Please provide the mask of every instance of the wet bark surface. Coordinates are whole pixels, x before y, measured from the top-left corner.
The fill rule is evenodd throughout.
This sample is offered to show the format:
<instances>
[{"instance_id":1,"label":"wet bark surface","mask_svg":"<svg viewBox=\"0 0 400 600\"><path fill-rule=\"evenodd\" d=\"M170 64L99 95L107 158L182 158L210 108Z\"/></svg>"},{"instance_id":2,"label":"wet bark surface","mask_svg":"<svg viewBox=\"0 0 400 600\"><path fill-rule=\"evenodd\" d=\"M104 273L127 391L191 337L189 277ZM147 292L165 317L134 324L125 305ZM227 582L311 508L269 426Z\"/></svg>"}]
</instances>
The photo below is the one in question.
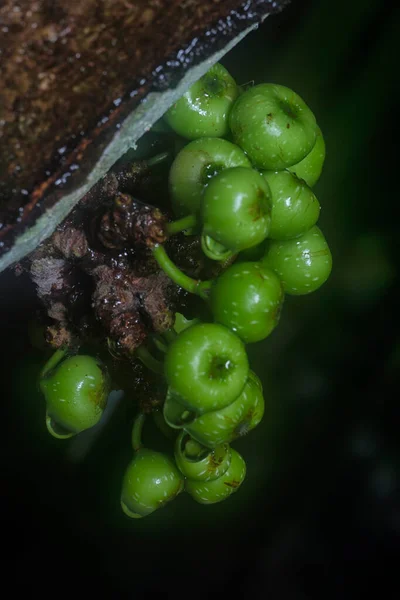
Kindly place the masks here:
<instances>
[{"instance_id":1,"label":"wet bark surface","mask_svg":"<svg viewBox=\"0 0 400 600\"><path fill-rule=\"evenodd\" d=\"M288 1L253 0L249 2L209 0L89 0L67 3L60 0L7 0L0 6L0 75L2 83L0 94L0 254L9 248L16 231L22 231L67 191L76 188L88 172L124 119L151 90L162 90L175 85L187 68L206 58L251 24L260 21L262 15L279 11Z\"/></svg>"}]
</instances>

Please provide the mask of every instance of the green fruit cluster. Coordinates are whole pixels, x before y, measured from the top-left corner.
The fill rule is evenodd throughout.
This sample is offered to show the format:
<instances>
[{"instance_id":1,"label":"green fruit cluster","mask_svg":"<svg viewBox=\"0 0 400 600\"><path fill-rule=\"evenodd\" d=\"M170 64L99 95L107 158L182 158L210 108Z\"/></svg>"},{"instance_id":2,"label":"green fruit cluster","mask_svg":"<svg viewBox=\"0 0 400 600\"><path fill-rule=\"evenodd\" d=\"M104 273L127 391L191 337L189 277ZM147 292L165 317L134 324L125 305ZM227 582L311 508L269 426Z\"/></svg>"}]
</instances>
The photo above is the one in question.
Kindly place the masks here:
<instances>
[{"instance_id":1,"label":"green fruit cluster","mask_svg":"<svg viewBox=\"0 0 400 600\"><path fill-rule=\"evenodd\" d=\"M217 64L185 93L164 117L169 126L187 141L175 157L169 172L169 190L172 208L177 219L168 225L169 236L184 231L189 235L200 235L203 252L224 267L214 281L197 281L185 274L170 260L163 245L155 245L153 254L159 265L176 284L202 298L207 303L213 318L213 322L190 321L177 312L175 326L158 345L164 360L158 363L145 347L137 354L149 368L163 373L168 389L162 411L156 415L156 422L168 437L175 438L174 458L142 447L140 435L144 417L140 414L134 424L133 439L134 455L126 470L121 493L121 505L126 515L134 518L148 515L184 490L198 502L208 504L224 500L240 487L247 473L244 459L230 446L236 439L254 429L263 418L265 404L261 382L250 367L245 345L263 340L273 332L279 321L286 294L305 295L317 290L330 276L332 257L324 236L317 225L321 207L312 189L321 173L325 157L324 140L313 113L294 91L284 86L264 83L242 91L225 68ZM43 376L41 385L46 397L49 424L55 422L72 435L96 423L104 403L101 393L94 408L87 400L88 388L77 384L83 377L79 361L90 367L96 384L96 364L84 356L67 360ZM74 395L78 387L82 392L82 408ZM62 406L58 391L71 400ZM48 424L49 430L54 436L54 427Z\"/></svg>"},{"instance_id":2,"label":"green fruit cluster","mask_svg":"<svg viewBox=\"0 0 400 600\"><path fill-rule=\"evenodd\" d=\"M169 187L172 207L177 218L190 223L189 233L200 233L203 250L210 259L221 260L243 255L265 243L265 251L260 263L268 272L273 271L280 279L284 292L296 295L307 294L319 288L329 276L332 266L332 257L327 243L317 224L320 213L320 204L312 189L320 177L325 158L325 145L322 133L311 110L299 95L285 86L267 83L255 85L242 93L234 92L234 80L221 65L216 66L196 83L165 115L166 122L182 136L190 140L176 156L169 173ZM217 304L221 304L220 295L228 296L229 286L225 277L224 285L218 283ZM221 317L221 311L218 307L218 321L227 324ZM225 125L217 130L212 125L216 123ZM210 77L215 83L210 87ZM200 120L203 127L196 127ZM242 279L237 271L235 277Z\"/></svg>"},{"instance_id":3,"label":"green fruit cluster","mask_svg":"<svg viewBox=\"0 0 400 600\"><path fill-rule=\"evenodd\" d=\"M131 518L138 518L146 516L176 498L182 491L186 491L196 502L203 504L214 504L226 499L240 487L246 475L246 465L242 456L227 443L223 442L212 447L204 445L186 431L182 431L175 439L173 457L142 447L141 442L141 432L144 416L139 414L134 424L132 440L135 453L125 472L122 485L121 504L124 513Z\"/></svg>"}]
</instances>

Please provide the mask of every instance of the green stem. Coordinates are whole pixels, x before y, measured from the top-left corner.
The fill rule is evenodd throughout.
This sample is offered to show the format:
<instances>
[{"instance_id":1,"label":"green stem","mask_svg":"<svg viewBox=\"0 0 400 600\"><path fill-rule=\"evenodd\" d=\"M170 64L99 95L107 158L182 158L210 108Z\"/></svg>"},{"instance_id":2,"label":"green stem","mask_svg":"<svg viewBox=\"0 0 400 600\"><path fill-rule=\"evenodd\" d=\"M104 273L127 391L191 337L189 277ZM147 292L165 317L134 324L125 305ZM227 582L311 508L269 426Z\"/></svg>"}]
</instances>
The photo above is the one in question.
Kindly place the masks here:
<instances>
[{"instance_id":1,"label":"green stem","mask_svg":"<svg viewBox=\"0 0 400 600\"><path fill-rule=\"evenodd\" d=\"M146 162L147 166L150 167L157 165L163 162L168 158L169 158L170 154L169 152L164 152L147 159Z\"/></svg>"},{"instance_id":2,"label":"green stem","mask_svg":"<svg viewBox=\"0 0 400 600\"><path fill-rule=\"evenodd\" d=\"M169 236L171 236L185 230L190 229L197 224L197 219L195 215L191 214L180 219L167 224L166 229Z\"/></svg>"},{"instance_id":3,"label":"green stem","mask_svg":"<svg viewBox=\"0 0 400 600\"><path fill-rule=\"evenodd\" d=\"M49 359L44 366L41 372L41 378L45 377L50 371L54 369L57 364L64 358L67 353L68 349L67 347L63 347L56 350Z\"/></svg>"},{"instance_id":4,"label":"green stem","mask_svg":"<svg viewBox=\"0 0 400 600\"><path fill-rule=\"evenodd\" d=\"M131 441L132 439L132 445L135 452L139 451L143 447L142 442L142 432L144 423L146 417L144 413L140 412L135 418L133 425L132 432Z\"/></svg>"},{"instance_id":5,"label":"green stem","mask_svg":"<svg viewBox=\"0 0 400 600\"><path fill-rule=\"evenodd\" d=\"M142 345L136 350L136 354L138 358L142 361L145 366L154 372L160 374L164 374L164 367L162 362L154 358L147 348Z\"/></svg>"},{"instance_id":6,"label":"green stem","mask_svg":"<svg viewBox=\"0 0 400 600\"><path fill-rule=\"evenodd\" d=\"M162 334L166 342L169 344L173 342L177 336L177 334L173 329L169 329L165 331Z\"/></svg>"},{"instance_id":7,"label":"green stem","mask_svg":"<svg viewBox=\"0 0 400 600\"><path fill-rule=\"evenodd\" d=\"M210 281L204 281L196 280L188 276L179 269L168 256L163 245L156 245L153 250L153 255L162 270L169 276L172 281L187 291L197 295L204 299L207 299L211 283Z\"/></svg>"},{"instance_id":8,"label":"green stem","mask_svg":"<svg viewBox=\"0 0 400 600\"><path fill-rule=\"evenodd\" d=\"M154 334L150 337L155 347L160 351L164 353L167 351L167 346L163 337L159 334Z\"/></svg>"}]
</instances>

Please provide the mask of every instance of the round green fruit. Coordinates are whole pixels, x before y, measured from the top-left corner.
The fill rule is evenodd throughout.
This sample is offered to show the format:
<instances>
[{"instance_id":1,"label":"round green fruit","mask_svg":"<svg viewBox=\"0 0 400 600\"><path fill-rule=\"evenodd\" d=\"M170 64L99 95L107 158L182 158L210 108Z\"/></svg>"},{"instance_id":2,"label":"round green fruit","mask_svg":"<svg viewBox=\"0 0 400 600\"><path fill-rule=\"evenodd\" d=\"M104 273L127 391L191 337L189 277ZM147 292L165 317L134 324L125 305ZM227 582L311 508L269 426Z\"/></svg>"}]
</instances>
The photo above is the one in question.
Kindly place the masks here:
<instances>
[{"instance_id":1,"label":"round green fruit","mask_svg":"<svg viewBox=\"0 0 400 600\"><path fill-rule=\"evenodd\" d=\"M241 392L247 379L249 367L245 348L241 340L227 328L219 324L207 323L193 325L180 333L169 347L165 357L165 377L178 402L182 402L182 406L198 415L213 410L225 407L235 400Z\"/></svg>"},{"instance_id":2,"label":"round green fruit","mask_svg":"<svg viewBox=\"0 0 400 600\"><path fill-rule=\"evenodd\" d=\"M231 266L216 279L211 289L210 298L210 305L215 321L232 330L246 343L257 342L265 338L274 330L278 323L284 298L284 292L280 279L272 270L257 262L240 262Z\"/></svg>"},{"instance_id":3,"label":"round green fruit","mask_svg":"<svg viewBox=\"0 0 400 600\"><path fill-rule=\"evenodd\" d=\"M191 86L188 90L164 115L164 119L175 132L188 139L195 139L208 136L217 137L224 137L228 132L228 116L234 102L238 95L238 86L227 70L221 64L217 63L211 67L207 73Z\"/></svg>"},{"instance_id":4,"label":"round green fruit","mask_svg":"<svg viewBox=\"0 0 400 600\"><path fill-rule=\"evenodd\" d=\"M97 424L103 413L109 393L109 378L104 365L98 360L90 356L82 355L77 355L66 358L59 363L42 377L40 381L40 388L45 397L46 405L46 424L49 431L54 437L65 438L83 431Z\"/></svg>"},{"instance_id":5,"label":"round green fruit","mask_svg":"<svg viewBox=\"0 0 400 600\"><path fill-rule=\"evenodd\" d=\"M132 518L138 518L147 516L173 499L183 490L184 484L183 477L171 458L162 453L143 448L137 452L125 471L122 485L121 498L121 506L126 515Z\"/></svg>"},{"instance_id":6,"label":"round green fruit","mask_svg":"<svg viewBox=\"0 0 400 600\"><path fill-rule=\"evenodd\" d=\"M254 429L261 421L264 414L265 404L261 384L257 376L251 371L249 371L249 376L242 392L238 398L231 404L223 409L207 413L199 417L189 425L185 426L185 431L201 444L210 448L214 448L226 443L230 443Z\"/></svg>"},{"instance_id":7,"label":"round green fruit","mask_svg":"<svg viewBox=\"0 0 400 600\"><path fill-rule=\"evenodd\" d=\"M264 83L250 88L238 97L230 113L229 121L234 141L246 152L254 166L261 169L274 170L284 169L301 161L312 149L316 141L317 127L315 116L299 95L292 90L284 86L270 83Z\"/></svg>"},{"instance_id":8,"label":"round green fruit","mask_svg":"<svg viewBox=\"0 0 400 600\"><path fill-rule=\"evenodd\" d=\"M320 211L320 205L315 195L309 186L302 180L288 170L274 172L264 171L263 174L267 181L271 190L272 198L271 227L270 225L269 239L285 240L298 237L315 225L319 217Z\"/></svg>"},{"instance_id":9,"label":"round green fruit","mask_svg":"<svg viewBox=\"0 0 400 600\"><path fill-rule=\"evenodd\" d=\"M251 167L250 161L239 147L226 140L218 138L203 138L193 141L188 144L178 153L171 166L169 174L169 187L172 206L176 216L180 217L199 212L203 194L205 188L213 177L225 169L240 166Z\"/></svg>"},{"instance_id":10,"label":"round green fruit","mask_svg":"<svg viewBox=\"0 0 400 600\"><path fill-rule=\"evenodd\" d=\"M200 481L212 481L222 476L227 470L230 465L231 459L231 450L228 443L222 444L212 449L206 447L195 440L186 432L181 432L178 437L175 444L175 460L178 467L184 476L190 479Z\"/></svg>"},{"instance_id":11,"label":"round green fruit","mask_svg":"<svg viewBox=\"0 0 400 600\"><path fill-rule=\"evenodd\" d=\"M274 271L281 280L286 293L293 295L303 295L313 292L323 285L330 275L332 267L332 256L324 235L318 227L316 225L303 235L295 239L283 241L271 241L263 260L263 264Z\"/></svg>"},{"instance_id":12,"label":"round green fruit","mask_svg":"<svg viewBox=\"0 0 400 600\"><path fill-rule=\"evenodd\" d=\"M238 490L244 480L246 473L246 465L244 460L238 452L231 448L231 462L229 467L225 473L220 477L212 481L205 482L187 479L185 482L185 489L193 498L197 502L203 504L213 504L222 501Z\"/></svg>"},{"instance_id":13,"label":"round green fruit","mask_svg":"<svg viewBox=\"0 0 400 600\"><path fill-rule=\"evenodd\" d=\"M326 154L325 142L321 131L319 127L317 127L317 135L316 142L309 154L307 154L305 158L295 165L288 167L288 170L294 173L299 178L304 180L308 186L313 187L320 177L324 163Z\"/></svg>"},{"instance_id":14,"label":"round green fruit","mask_svg":"<svg viewBox=\"0 0 400 600\"><path fill-rule=\"evenodd\" d=\"M239 252L257 245L268 236L271 218L271 193L265 178L253 169L242 167L229 168L218 175L211 180L204 192L201 214L203 225L203 234L209 236L224 247L234 252Z\"/></svg>"}]
</instances>

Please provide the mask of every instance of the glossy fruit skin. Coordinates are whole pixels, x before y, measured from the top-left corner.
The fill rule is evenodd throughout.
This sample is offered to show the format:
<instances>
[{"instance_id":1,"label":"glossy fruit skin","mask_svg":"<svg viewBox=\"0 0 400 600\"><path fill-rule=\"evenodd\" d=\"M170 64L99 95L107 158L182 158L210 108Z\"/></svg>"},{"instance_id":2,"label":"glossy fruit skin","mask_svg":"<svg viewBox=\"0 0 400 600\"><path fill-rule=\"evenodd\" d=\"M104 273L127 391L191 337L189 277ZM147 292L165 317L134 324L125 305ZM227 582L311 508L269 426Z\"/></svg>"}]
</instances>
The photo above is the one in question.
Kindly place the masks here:
<instances>
[{"instance_id":1,"label":"glossy fruit skin","mask_svg":"<svg viewBox=\"0 0 400 600\"><path fill-rule=\"evenodd\" d=\"M269 233L271 218L271 193L267 182L256 170L243 167L234 167L226 170L212 178L204 192L201 213L201 217L203 224L203 234L208 235L228 249L234 252L239 252L257 245L265 239Z\"/></svg>"},{"instance_id":2,"label":"glossy fruit skin","mask_svg":"<svg viewBox=\"0 0 400 600\"><path fill-rule=\"evenodd\" d=\"M244 343L251 343L260 341L268 336L275 328L279 322L280 314L284 298L284 291L280 280L273 270L266 268L261 262L240 262L231 266L216 279L211 289L210 296L210 305L215 321L229 328L241 338Z\"/></svg>"},{"instance_id":3,"label":"glossy fruit skin","mask_svg":"<svg viewBox=\"0 0 400 600\"><path fill-rule=\"evenodd\" d=\"M262 263L274 270L282 282L286 293L293 295L303 295L313 292L323 285L330 275L332 267L332 256L324 235L316 225L297 239L282 241L271 241Z\"/></svg>"},{"instance_id":4,"label":"glossy fruit skin","mask_svg":"<svg viewBox=\"0 0 400 600\"><path fill-rule=\"evenodd\" d=\"M45 397L47 410L47 423L50 433L55 433L55 437L64 437L64 435L57 436L57 426L72 434L76 434L97 424L102 415L108 398L110 382L104 366L99 360L87 355L77 355L69 357L62 361L40 381L40 388Z\"/></svg>"},{"instance_id":5,"label":"glossy fruit skin","mask_svg":"<svg viewBox=\"0 0 400 600\"><path fill-rule=\"evenodd\" d=\"M316 224L320 214L320 205L315 195L309 186L302 180L288 170L274 172L266 171L261 172L270 186L272 197L272 202L271 223L269 235L270 239L282 240L295 238L303 234Z\"/></svg>"},{"instance_id":6,"label":"glossy fruit skin","mask_svg":"<svg viewBox=\"0 0 400 600\"><path fill-rule=\"evenodd\" d=\"M200 210L203 193L211 178L225 169L238 166L251 167L250 161L239 147L224 139L207 137L195 140L186 145L176 156L171 166L169 174L169 190L174 214L179 218L193 213L198 214Z\"/></svg>"},{"instance_id":7,"label":"glossy fruit skin","mask_svg":"<svg viewBox=\"0 0 400 600\"><path fill-rule=\"evenodd\" d=\"M184 476L190 479L198 481L212 481L224 475L231 463L231 450L228 444L222 444L212 449L204 447L191 437L187 432L184 431L179 434L175 444L175 461L178 467ZM190 447L195 448L191 456Z\"/></svg>"},{"instance_id":8,"label":"glossy fruit skin","mask_svg":"<svg viewBox=\"0 0 400 600\"><path fill-rule=\"evenodd\" d=\"M171 458L162 453L144 448L137 452L125 471L122 485L121 498L121 506L126 515L132 518L138 518L147 516L173 499L183 490L184 482L183 477Z\"/></svg>"},{"instance_id":9,"label":"glossy fruit skin","mask_svg":"<svg viewBox=\"0 0 400 600\"><path fill-rule=\"evenodd\" d=\"M203 137L223 137L229 132L228 117L233 104L239 93L236 83L227 70L221 64L217 63L211 67L207 73L191 86L188 90L165 114L164 118L170 127L178 134L188 139L197 139Z\"/></svg>"},{"instance_id":10,"label":"glossy fruit skin","mask_svg":"<svg viewBox=\"0 0 400 600\"><path fill-rule=\"evenodd\" d=\"M299 95L292 90L284 86L270 83L263 83L250 88L238 97L231 111L229 120L234 142L244 150L255 167L268 170L279 170L284 169L301 161L312 149L315 143L317 126L315 116Z\"/></svg>"},{"instance_id":11,"label":"glossy fruit skin","mask_svg":"<svg viewBox=\"0 0 400 600\"><path fill-rule=\"evenodd\" d=\"M255 372L251 370L249 370L249 377L254 385L256 385L261 392L263 392L263 386L261 380Z\"/></svg>"},{"instance_id":12,"label":"glossy fruit skin","mask_svg":"<svg viewBox=\"0 0 400 600\"><path fill-rule=\"evenodd\" d=\"M164 364L167 383L182 401L182 405L198 415L227 406L241 393L247 379L249 367L246 351L242 342L237 336L224 326L212 323L200 323L192 326L185 330L171 343L166 354Z\"/></svg>"},{"instance_id":13,"label":"glossy fruit skin","mask_svg":"<svg viewBox=\"0 0 400 600\"><path fill-rule=\"evenodd\" d=\"M324 138L321 130L317 125L317 136L315 145L310 152L303 160L296 164L288 167L288 170L296 174L297 177L304 180L309 187L313 187L320 177L325 160L326 150Z\"/></svg>"},{"instance_id":14,"label":"glossy fruit skin","mask_svg":"<svg viewBox=\"0 0 400 600\"><path fill-rule=\"evenodd\" d=\"M245 478L246 474L246 465L244 460L236 450L231 449L231 462L229 467L225 473L216 480L205 482L186 479L185 484L185 489L192 497L197 502L203 504L213 504L224 500L232 494L237 491Z\"/></svg>"},{"instance_id":15,"label":"glossy fruit skin","mask_svg":"<svg viewBox=\"0 0 400 600\"><path fill-rule=\"evenodd\" d=\"M241 394L233 403L223 409L207 413L199 417L191 424L185 427L185 431L189 433L192 437L205 446L213 448L224 443L231 443L238 438L243 436L256 427L261 421L264 415L265 405L261 383L258 377L251 371L249 371L249 377Z\"/></svg>"}]
</instances>

